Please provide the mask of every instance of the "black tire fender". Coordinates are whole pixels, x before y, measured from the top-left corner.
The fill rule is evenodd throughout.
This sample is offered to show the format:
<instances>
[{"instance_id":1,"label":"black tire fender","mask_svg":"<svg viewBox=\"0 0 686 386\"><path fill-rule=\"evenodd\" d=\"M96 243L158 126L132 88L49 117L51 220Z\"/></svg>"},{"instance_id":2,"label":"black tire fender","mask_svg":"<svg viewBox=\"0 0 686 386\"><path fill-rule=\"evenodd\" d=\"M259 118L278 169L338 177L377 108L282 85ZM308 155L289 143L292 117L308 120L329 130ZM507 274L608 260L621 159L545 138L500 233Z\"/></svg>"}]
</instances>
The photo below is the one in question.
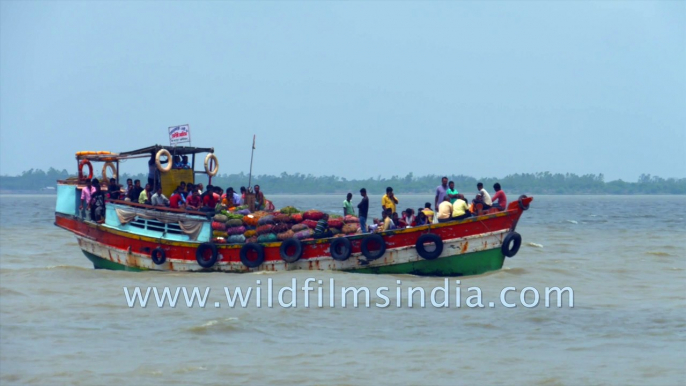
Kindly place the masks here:
<instances>
[{"instance_id":1,"label":"black tire fender","mask_svg":"<svg viewBox=\"0 0 686 386\"><path fill-rule=\"evenodd\" d=\"M378 259L382 257L385 253L386 249L386 245L385 241L381 235L377 234L372 234L362 240L361 245L361 249L362 253L369 261ZM374 242L378 243L381 247L378 251L373 252L369 250L369 242Z\"/></svg>"},{"instance_id":2,"label":"black tire fender","mask_svg":"<svg viewBox=\"0 0 686 386\"><path fill-rule=\"evenodd\" d=\"M288 263L293 263L297 261L301 258L303 252L303 248L302 244L300 240L294 238L290 238L283 241L280 247L279 252L282 259L283 260ZM288 248L295 247L296 249L294 254L290 255L288 253Z\"/></svg>"},{"instance_id":3,"label":"black tire fender","mask_svg":"<svg viewBox=\"0 0 686 386\"><path fill-rule=\"evenodd\" d=\"M255 243L247 243L241 248L240 253L240 257L241 261L246 267L251 268L256 268L260 266L265 261L264 249L262 245ZM250 250L254 250L257 255L257 259L253 260L248 259L247 255Z\"/></svg>"},{"instance_id":4,"label":"black tire fender","mask_svg":"<svg viewBox=\"0 0 686 386\"><path fill-rule=\"evenodd\" d=\"M330 245L330 253L333 259L339 261L345 261L350 257L352 250L351 242L345 237L339 237L333 239Z\"/></svg>"},{"instance_id":5,"label":"black tire fender","mask_svg":"<svg viewBox=\"0 0 686 386\"><path fill-rule=\"evenodd\" d=\"M162 248L158 247L151 252L151 258L154 264L159 265L160 265L164 264L166 260L166 256L165 252Z\"/></svg>"},{"instance_id":6,"label":"black tire fender","mask_svg":"<svg viewBox=\"0 0 686 386\"><path fill-rule=\"evenodd\" d=\"M519 208L524 211L528 210L529 209L529 205L527 204L528 205L523 204L525 203L522 201L528 197L525 195L520 195L518 199Z\"/></svg>"},{"instance_id":7,"label":"black tire fender","mask_svg":"<svg viewBox=\"0 0 686 386\"><path fill-rule=\"evenodd\" d=\"M520 234L516 232L510 232L503 238L503 243L501 247L501 251L504 256L510 258L516 255L521 245L522 239Z\"/></svg>"},{"instance_id":8,"label":"black tire fender","mask_svg":"<svg viewBox=\"0 0 686 386\"><path fill-rule=\"evenodd\" d=\"M439 257L443 250L443 242L441 238L437 235L432 233L428 233L420 236L417 241L415 246L418 254L424 259L429 260L433 260ZM425 249L425 243L434 243L436 247L435 250L430 252Z\"/></svg>"},{"instance_id":9,"label":"black tire fender","mask_svg":"<svg viewBox=\"0 0 686 386\"><path fill-rule=\"evenodd\" d=\"M210 242L206 242L201 244L196 251L196 259L199 265L204 268L210 268L215 265L218 259L218 252L217 248L215 244ZM205 260L204 255L208 249L211 250L212 254L211 258L209 260Z\"/></svg>"}]
</instances>

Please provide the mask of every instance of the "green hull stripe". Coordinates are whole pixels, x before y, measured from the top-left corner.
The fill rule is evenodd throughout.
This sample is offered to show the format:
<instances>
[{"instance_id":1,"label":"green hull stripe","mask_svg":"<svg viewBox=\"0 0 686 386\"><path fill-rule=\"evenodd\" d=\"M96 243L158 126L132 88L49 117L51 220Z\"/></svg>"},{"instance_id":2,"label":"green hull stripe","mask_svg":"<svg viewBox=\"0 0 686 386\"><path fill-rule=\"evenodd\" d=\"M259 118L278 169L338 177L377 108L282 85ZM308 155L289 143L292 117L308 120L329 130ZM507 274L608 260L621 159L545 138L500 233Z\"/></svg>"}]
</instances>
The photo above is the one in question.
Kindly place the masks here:
<instances>
[{"instance_id":1,"label":"green hull stripe","mask_svg":"<svg viewBox=\"0 0 686 386\"><path fill-rule=\"evenodd\" d=\"M492 271L501 269L504 262L504 256L501 252L500 248L490 249L490 250L468 253L469 254L448 256L434 260L423 260L393 265L374 267L370 267L350 270L348 272L382 274L409 274L423 276L458 276L477 275Z\"/></svg>"},{"instance_id":2,"label":"green hull stripe","mask_svg":"<svg viewBox=\"0 0 686 386\"><path fill-rule=\"evenodd\" d=\"M360 268L349 270L347 272L381 274L409 274L421 276L460 276L477 275L501 269L505 258L502 254L500 248L484 251L474 252L462 255L455 255L433 260L423 260L387 266ZM135 267L131 267L104 259L86 251L82 251L85 255L93 264L95 269L102 269L132 271L145 271L146 269Z\"/></svg>"},{"instance_id":3,"label":"green hull stripe","mask_svg":"<svg viewBox=\"0 0 686 386\"><path fill-rule=\"evenodd\" d=\"M100 257L89 252L82 250L85 255L93 264L95 269L121 270L138 272L147 270L141 268L135 267L131 267L118 263L107 260Z\"/></svg>"}]
</instances>

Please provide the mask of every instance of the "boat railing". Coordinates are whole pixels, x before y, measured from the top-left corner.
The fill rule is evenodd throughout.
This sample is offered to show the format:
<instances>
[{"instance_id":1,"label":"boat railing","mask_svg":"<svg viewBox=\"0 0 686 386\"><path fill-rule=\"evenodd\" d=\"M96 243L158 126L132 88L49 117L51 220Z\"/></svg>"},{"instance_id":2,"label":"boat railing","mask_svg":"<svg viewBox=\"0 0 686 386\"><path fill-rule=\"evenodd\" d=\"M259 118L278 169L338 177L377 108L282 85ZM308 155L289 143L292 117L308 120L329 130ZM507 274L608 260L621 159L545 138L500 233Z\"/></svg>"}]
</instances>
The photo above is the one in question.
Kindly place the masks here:
<instances>
[{"instance_id":1,"label":"boat railing","mask_svg":"<svg viewBox=\"0 0 686 386\"><path fill-rule=\"evenodd\" d=\"M161 211L181 214L194 215L208 218L214 215L214 211L200 211L181 209L172 208L164 206L157 206L137 203L129 201L112 199L107 199L107 203L108 202L119 205L123 205L150 210Z\"/></svg>"}]
</instances>

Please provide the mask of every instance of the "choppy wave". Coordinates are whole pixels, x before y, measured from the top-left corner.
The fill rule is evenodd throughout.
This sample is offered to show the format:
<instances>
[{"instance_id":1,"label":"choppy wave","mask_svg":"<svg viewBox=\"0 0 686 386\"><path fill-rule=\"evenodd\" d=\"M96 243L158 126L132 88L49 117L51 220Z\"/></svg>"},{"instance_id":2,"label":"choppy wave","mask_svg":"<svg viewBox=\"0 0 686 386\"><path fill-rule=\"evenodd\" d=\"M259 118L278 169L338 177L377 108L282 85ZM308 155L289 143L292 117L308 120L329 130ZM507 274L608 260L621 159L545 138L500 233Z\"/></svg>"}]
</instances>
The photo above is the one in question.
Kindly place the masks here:
<instances>
[{"instance_id":1,"label":"choppy wave","mask_svg":"<svg viewBox=\"0 0 686 386\"><path fill-rule=\"evenodd\" d=\"M527 246L529 246L537 248L543 248L543 245L538 243L530 242L526 243Z\"/></svg>"},{"instance_id":2,"label":"choppy wave","mask_svg":"<svg viewBox=\"0 0 686 386\"><path fill-rule=\"evenodd\" d=\"M575 220L565 220L565 222L573 224L577 224L579 223Z\"/></svg>"},{"instance_id":3,"label":"choppy wave","mask_svg":"<svg viewBox=\"0 0 686 386\"><path fill-rule=\"evenodd\" d=\"M660 256L670 256L672 255L666 252L658 251L649 251L645 253L649 255Z\"/></svg>"},{"instance_id":4,"label":"choppy wave","mask_svg":"<svg viewBox=\"0 0 686 386\"><path fill-rule=\"evenodd\" d=\"M237 323L239 318L232 317L219 320L210 320L206 322L201 325L188 328L188 332L199 334L204 334L216 331L220 332L223 331L236 331L240 330L240 326Z\"/></svg>"}]
</instances>

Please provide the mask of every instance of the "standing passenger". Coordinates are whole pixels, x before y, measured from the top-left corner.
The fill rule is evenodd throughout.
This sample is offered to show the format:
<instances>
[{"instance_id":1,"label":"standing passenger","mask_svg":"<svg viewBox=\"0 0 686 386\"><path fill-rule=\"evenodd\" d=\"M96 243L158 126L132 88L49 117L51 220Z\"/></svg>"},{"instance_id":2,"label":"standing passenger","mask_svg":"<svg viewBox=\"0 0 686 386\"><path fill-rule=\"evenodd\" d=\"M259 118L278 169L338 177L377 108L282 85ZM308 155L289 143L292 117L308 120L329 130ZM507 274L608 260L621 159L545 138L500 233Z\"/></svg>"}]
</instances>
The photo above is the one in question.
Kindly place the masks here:
<instances>
[{"instance_id":1,"label":"standing passenger","mask_svg":"<svg viewBox=\"0 0 686 386\"><path fill-rule=\"evenodd\" d=\"M441 185L439 185L436 189L435 203L434 207L438 209L439 205L439 203L442 203L447 193L448 185L448 178L444 176L441 180Z\"/></svg>"},{"instance_id":2,"label":"standing passenger","mask_svg":"<svg viewBox=\"0 0 686 386\"><path fill-rule=\"evenodd\" d=\"M352 205L351 200L353 196L352 193L348 193L346 197L346 200L343 201L343 214L344 216L349 215L353 215L355 214L354 209Z\"/></svg>"},{"instance_id":3,"label":"standing passenger","mask_svg":"<svg viewBox=\"0 0 686 386\"><path fill-rule=\"evenodd\" d=\"M96 179L94 179L95 186L94 187L95 190L92 195L90 209L91 207L91 220L92 220L98 223L103 223L105 214L105 197L104 193L101 189L99 181Z\"/></svg>"},{"instance_id":4,"label":"standing passenger","mask_svg":"<svg viewBox=\"0 0 686 386\"><path fill-rule=\"evenodd\" d=\"M368 216L369 200L367 196L366 188L361 188L360 192L362 199L358 205L357 204L359 215L360 228L364 234L368 231L366 224L367 216Z\"/></svg>"},{"instance_id":5,"label":"standing passenger","mask_svg":"<svg viewBox=\"0 0 686 386\"><path fill-rule=\"evenodd\" d=\"M80 213L82 219L86 219L88 211L90 210L91 200L92 195L96 191L92 184L91 180L85 180L86 187L82 188L81 197L81 203L79 207Z\"/></svg>"},{"instance_id":6,"label":"standing passenger","mask_svg":"<svg viewBox=\"0 0 686 386\"><path fill-rule=\"evenodd\" d=\"M392 213L396 211L396 206L399 202L399 200L394 196L393 189L392 187L387 187L386 189L386 193L382 198L382 207L385 213L387 209L391 209L391 214L388 216L392 215Z\"/></svg>"},{"instance_id":7,"label":"standing passenger","mask_svg":"<svg viewBox=\"0 0 686 386\"><path fill-rule=\"evenodd\" d=\"M449 198L451 204L454 204L458 197L459 192L454 188L454 183L455 182L451 181L449 183L449 187L446 193L446 194Z\"/></svg>"},{"instance_id":8,"label":"standing passenger","mask_svg":"<svg viewBox=\"0 0 686 386\"><path fill-rule=\"evenodd\" d=\"M265 198L263 193L260 189L260 185L255 185L254 190L255 188L255 200L256 210L264 210L265 206Z\"/></svg>"}]
</instances>

